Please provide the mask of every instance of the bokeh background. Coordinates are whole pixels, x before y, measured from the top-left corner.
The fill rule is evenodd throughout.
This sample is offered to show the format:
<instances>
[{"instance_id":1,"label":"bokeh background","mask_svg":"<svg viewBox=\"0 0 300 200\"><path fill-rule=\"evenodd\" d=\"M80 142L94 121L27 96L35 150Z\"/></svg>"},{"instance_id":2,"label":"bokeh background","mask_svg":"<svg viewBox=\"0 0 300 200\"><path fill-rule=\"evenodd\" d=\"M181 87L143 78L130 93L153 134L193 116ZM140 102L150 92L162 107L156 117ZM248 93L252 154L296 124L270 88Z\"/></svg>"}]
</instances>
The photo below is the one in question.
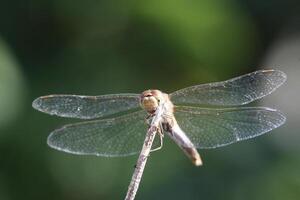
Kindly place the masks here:
<instances>
[{"instance_id":1,"label":"bokeh background","mask_svg":"<svg viewBox=\"0 0 300 200\"><path fill-rule=\"evenodd\" d=\"M288 79L286 84L259 104L277 108L286 113L288 120L286 124L270 134L219 149L201 151L205 166L198 168L194 167L177 146L168 140L161 151L152 154L147 164L137 199L174 199L283 200L300 199L300 125L299 121L300 83L300 2L291 0L280 1L210 0L189 1L181 0L124 1L118 0L109 1L97 0L78 1L64 0L1 0L0 5L0 200L28 199L61 200L106 199L121 199L125 196L137 156L122 158L108 158L71 155L51 149L46 144L47 135L56 128L75 121L46 115L32 109L31 103L34 98L48 94L77 94L96 95L114 93L138 93L149 88L158 88L167 92L195 84L223 80L259 69L280 69L287 73Z\"/></svg>"}]
</instances>

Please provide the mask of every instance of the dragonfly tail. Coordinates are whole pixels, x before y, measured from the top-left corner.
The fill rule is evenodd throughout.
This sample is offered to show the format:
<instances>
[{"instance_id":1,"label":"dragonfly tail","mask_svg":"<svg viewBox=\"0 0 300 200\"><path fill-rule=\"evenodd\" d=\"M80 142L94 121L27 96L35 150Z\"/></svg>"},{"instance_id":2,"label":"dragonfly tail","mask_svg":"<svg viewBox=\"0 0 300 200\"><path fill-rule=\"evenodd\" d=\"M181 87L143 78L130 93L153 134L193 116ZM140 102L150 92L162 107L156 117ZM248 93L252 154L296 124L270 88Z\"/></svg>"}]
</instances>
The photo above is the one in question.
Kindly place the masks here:
<instances>
[{"instance_id":1,"label":"dragonfly tail","mask_svg":"<svg viewBox=\"0 0 300 200\"><path fill-rule=\"evenodd\" d=\"M182 146L180 146L181 148L184 152L191 160L195 166L199 166L203 165L203 163L199 153L198 152L196 148L190 148Z\"/></svg>"},{"instance_id":2,"label":"dragonfly tail","mask_svg":"<svg viewBox=\"0 0 300 200\"><path fill-rule=\"evenodd\" d=\"M171 138L184 152L191 160L195 166L201 166L203 163L201 158L197 150L194 146L193 144L184 132L178 125L177 122L173 127L169 129L168 134Z\"/></svg>"}]
</instances>

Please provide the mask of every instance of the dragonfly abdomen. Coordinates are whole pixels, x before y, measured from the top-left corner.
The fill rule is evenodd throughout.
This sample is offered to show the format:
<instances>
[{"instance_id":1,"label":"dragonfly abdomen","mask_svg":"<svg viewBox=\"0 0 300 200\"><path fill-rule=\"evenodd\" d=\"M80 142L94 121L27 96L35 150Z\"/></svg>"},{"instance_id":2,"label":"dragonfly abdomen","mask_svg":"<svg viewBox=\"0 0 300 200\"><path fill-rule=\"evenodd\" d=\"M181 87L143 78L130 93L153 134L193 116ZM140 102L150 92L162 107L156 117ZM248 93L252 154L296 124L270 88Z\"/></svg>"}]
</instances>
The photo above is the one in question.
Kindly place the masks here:
<instances>
[{"instance_id":1,"label":"dragonfly abdomen","mask_svg":"<svg viewBox=\"0 0 300 200\"><path fill-rule=\"evenodd\" d=\"M202 164L202 161L200 156L197 150L194 146L193 144L183 131L178 125L176 121L174 121L173 124L173 126L167 125L165 125L164 129L167 128L166 131L167 133L176 144L183 150L186 155L190 158L194 165L199 166L203 165Z\"/></svg>"}]
</instances>

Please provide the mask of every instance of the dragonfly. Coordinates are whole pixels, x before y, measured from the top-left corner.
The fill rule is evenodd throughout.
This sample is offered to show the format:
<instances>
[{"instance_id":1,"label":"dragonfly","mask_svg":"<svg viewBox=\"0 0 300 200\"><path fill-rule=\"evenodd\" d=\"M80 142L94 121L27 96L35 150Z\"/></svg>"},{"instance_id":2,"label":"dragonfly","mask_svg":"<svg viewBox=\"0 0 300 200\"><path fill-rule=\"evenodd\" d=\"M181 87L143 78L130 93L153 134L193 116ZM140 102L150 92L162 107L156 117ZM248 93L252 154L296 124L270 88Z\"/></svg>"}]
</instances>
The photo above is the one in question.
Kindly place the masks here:
<instances>
[{"instance_id":1,"label":"dragonfly","mask_svg":"<svg viewBox=\"0 0 300 200\"><path fill-rule=\"evenodd\" d=\"M95 96L65 95L51 95L39 97L33 101L33 108L45 113L62 117L85 119L90 121L81 122L68 125L53 131L49 136L47 142L50 147L70 153L84 155L93 155L110 157L134 155L140 152L149 122L157 109L161 108L163 113L159 120L160 137L154 144L155 150L161 149L164 133L170 137L186 154L196 166L203 164L196 149L206 149L220 147L264 134L284 124L286 117L278 110L265 107L247 107L243 106L270 94L285 82L286 76L284 72L277 70L261 70L224 81L197 85L178 90L168 95L158 90L147 90L140 94L115 94Z\"/></svg>"},{"instance_id":2,"label":"dragonfly","mask_svg":"<svg viewBox=\"0 0 300 200\"><path fill-rule=\"evenodd\" d=\"M156 89L150 89L138 94L115 94L95 96L67 95L51 95L39 97L32 102L33 108L45 113L62 117L85 119L87 121L66 125L54 131L48 136L47 143L51 147L65 152L82 155L93 155L109 157L128 156L140 153L125 200L134 199L148 157L151 151L162 149L164 135L168 135L184 152L197 167L203 164L197 149L217 148L264 134L280 126L285 123L286 117L278 110L266 107L243 106L272 93L286 81L286 74L278 70L260 70L224 81L197 85L181 89L169 94ZM155 134L160 136L155 140Z\"/></svg>"}]
</instances>

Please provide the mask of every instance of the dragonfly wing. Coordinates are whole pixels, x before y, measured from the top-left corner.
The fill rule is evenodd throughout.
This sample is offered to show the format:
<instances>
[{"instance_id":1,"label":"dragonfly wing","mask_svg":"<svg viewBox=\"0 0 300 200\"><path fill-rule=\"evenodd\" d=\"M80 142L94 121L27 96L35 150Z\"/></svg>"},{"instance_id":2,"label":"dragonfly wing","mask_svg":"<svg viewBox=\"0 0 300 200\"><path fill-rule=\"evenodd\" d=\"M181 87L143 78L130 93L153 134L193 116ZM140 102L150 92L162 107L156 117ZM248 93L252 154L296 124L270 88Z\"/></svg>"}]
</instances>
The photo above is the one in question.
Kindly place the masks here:
<instances>
[{"instance_id":1,"label":"dragonfly wing","mask_svg":"<svg viewBox=\"0 0 300 200\"><path fill-rule=\"evenodd\" d=\"M199 85L194 86L185 88L174 92L170 95L171 99L174 104L183 105L194 105L192 104L203 105L228 106L244 105L261 98L271 93L277 89L281 85L285 82L286 78L286 74L284 72L276 70L260 70L248 74L225 81Z\"/></svg>"},{"instance_id":2,"label":"dragonfly wing","mask_svg":"<svg viewBox=\"0 0 300 200\"><path fill-rule=\"evenodd\" d=\"M179 125L197 148L214 148L226 145L258 136L270 131L280 126L284 123L286 118L280 111L269 108L259 107L250 107L228 108L217 109L193 107L187 107L183 106L176 108L175 116Z\"/></svg>"},{"instance_id":3,"label":"dragonfly wing","mask_svg":"<svg viewBox=\"0 0 300 200\"><path fill-rule=\"evenodd\" d=\"M125 112L130 110L139 108L139 94L111 94L113 95L91 96L69 95L55 95L43 96L38 98L33 101L32 106L39 111L44 112L51 115L55 115L63 117L77 118L84 119L91 119L96 118L105 117L121 112Z\"/></svg>"},{"instance_id":4,"label":"dragonfly wing","mask_svg":"<svg viewBox=\"0 0 300 200\"><path fill-rule=\"evenodd\" d=\"M93 155L109 157L134 155L141 150L145 136L146 136L147 126L145 122L145 118L146 114L145 111L138 111L129 114L123 115L119 117L107 119L103 119L85 122L77 123L65 126L52 132L48 138L48 145L56 149L70 153L84 155Z\"/></svg>"}]
</instances>

